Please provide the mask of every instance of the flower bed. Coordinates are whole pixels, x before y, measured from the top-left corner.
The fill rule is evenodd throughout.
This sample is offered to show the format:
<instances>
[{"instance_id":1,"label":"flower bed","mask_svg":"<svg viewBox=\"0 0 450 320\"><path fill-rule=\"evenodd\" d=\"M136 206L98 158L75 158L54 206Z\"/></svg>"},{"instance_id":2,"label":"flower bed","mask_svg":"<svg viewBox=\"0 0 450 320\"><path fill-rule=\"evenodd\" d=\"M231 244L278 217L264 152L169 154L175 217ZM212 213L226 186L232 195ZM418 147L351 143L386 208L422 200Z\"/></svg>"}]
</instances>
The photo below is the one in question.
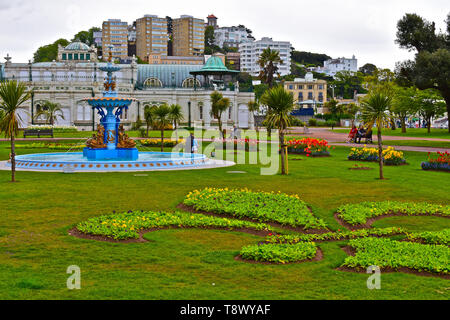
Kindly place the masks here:
<instances>
[{"instance_id":1,"label":"flower bed","mask_svg":"<svg viewBox=\"0 0 450 320\"><path fill-rule=\"evenodd\" d=\"M317 253L317 246L311 242L304 242L293 245L283 244L279 245L269 244L262 244L244 247L240 252L242 259L260 262L280 263L283 264L303 261L313 259Z\"/></svg>"},{"instance_id":2,"label":"flower bed","mask_svg":"<svg viewBox=\"0 0 450 320\"><path fill-rule=\"evenodd\" d=\"M422 163L421 165L423 170L428 170L445 171L450 172L450 153L448 152L437 152L436 157L435 157L430 153L428 153L428 161Z\"/></svg>"},{"instance_id":3,"label":"flower bed","mask_svg":"<svg viewBox=\"0 0 450 320\"><path fill-rule=\"evenodd\" d=\"M354 231L345 231L333 232L321 234L306 234L284 235L272 235L266 238L266 243L277 244L295 244L301 242L324 241L341 241L360 238L375 237L384 237L405 234L406 232L404 229L396 227L390 227L392 228L372 229L366 229Z\"/></svg>"},{"instance_id":4,"label":"flower bed","mask_svg":"<svg viewBox=\"0 0 450 320\"><path fill-rule=\"evenodd\" d=\"M445 230L434 232L429 232L415 233L407 234L407 238L409 241L418 242L429 244L437 244L450 246L450 229L443 229Z\"/></svg>"},{"instance_id":5,"label":"flower bed","mask_svg":"<svg viewBox=\"0 0 450 320\"><path fill-rule=\"evenodd\" d=\"M357 250L355 256L351 256L346 259L342 266L352 268L367 268L374 265L384 268L391 268L396 270L400 268L406 268L420 272L424 271L436 273L447 274L450 272L450 247L439 245L426 245L418 243L406 242L401 242L388 239L374 238L365 238L350 241L349 246Z\"/></svg>"},{"instance_id":6,"label":"flower bed","mask_svg":"<svg viewBox=\"0 0 450 320\"><path fill-rule=\"evenodd\" d=\"M331 148L326 140L317 139L309 138L303 138L305 139L297 140L295 139L287 141L286 143L288 146L288 152L291 154L304 154L310 157L329 156Z\"/></svg>"},{"instance_id":7,"label":"flower bed","mask_svg":"<svg viewBox=\"0 0 450 320\"><path fill-rule=\"evenodd\" d=\"M140 145L144 147L161 147L161 140L159 139L145 139L147 140L143 140L139 141ZM173 140L164 140L164 147L171 148L173 148L179 144L183 144L184 142L184 140L180 140L177 144L177 142Z\"/></svg>"},{"instance_id":8,"label":"flower bed","mask_svg":"<svg viewBox=\"0 0 450 320\"><path fill-rule=\"evenodd\" d=\"M41 148L45 148L55 150L81 150L87 147L83 144L68 144L48 143L32 143L30 144L16 144L15 147L19 149L28 149Z\"/></svg>"},{"instance_id":9,"label":"flower bed","mask_svg":"<svg viewBox=\"0 0 450 320\"><path fill-rule=\"evenodd\" d=\"M301 227L305 229L325 229L326 225L324 221L315 217L308 208L307 204L296 195L289 195L280 193L252 192L248 190L236 190L207 188L201 191L197 190L189 194L184 201L184 205L191 206L197 210L222 214L228 214L240 218L248 218L263 222L274 222L293 227Z\"/></svg>"},{"instance_id":10,"label":"flower bed","mask_svg":"<svg viewBox=\"0 0 450 320\"><path fill-rule=\"evenodd\" d=\"M226 150L230 148L230 145L235 150L244 150L247 152L254 152L258 151L258 140L242 139L226 139L224 140L223 141L223 149Z\"/></svg>"},{"instance_id":11,"label":"flower bed","mask_svg":"<svg viewBox=\"0 0 450 320\"><path fill-rule=\"evenodd\" d=\"M27 129L40 130L49 130L53 129L54 133L69 133L78 132L77 127L73 126L65 126L53 125L55 126L47 125L33 125L28 127L27 128Z\"/></svg>"},{"instance_id":12,"label":"flower bed","mask_svg":"<svg viewBox=\"0 0 450 320\"><path fill-rule=\"evenodd\" d=\"M365 202L357 204L348 204L340 207L337 211L338 217L347 223L354 226L357 225L362 225L366 224L368 219L393 214L398 214L411 216L428 215L435 215L450 216L450 206L445 205L422 203L398 202L396 201L386 201L382 202Z\"/></svg>"},{"instance_id":13,"label":"flower bed","mask_svg":"<svg viewBox=\"0 0 450 320\"><path fill-rule=\"evenodd\" d=\"M378 149L374 148L369 148L365 146L362 148L352 148L348 157L349 160L356 161L361 161L378 162L379 158L378 157ZM394 165L394 166L406 164L406 159L405 161L403 152L397 151L392 147L388 147L387 149L383 150L383 163L386 165Z\"/></svg>"},{"instance_id":14,"label":"flower bed","mask_svg":"<svg viewBox=\"0 0 450 320\"><path fill-rule=\"evenodd\" d=\"M77 226L77 230L85 234L96 236L104 236L115 240L138 239L141 231L148 229L155 229L171 227L184 227L215 228L232 230L235 229L251 229L257 231L273 231L273 228L265 224L223 218L183 212L168 213L164 212L131 212L97 217L81 223Z\"/></svg>"}]
</instances>

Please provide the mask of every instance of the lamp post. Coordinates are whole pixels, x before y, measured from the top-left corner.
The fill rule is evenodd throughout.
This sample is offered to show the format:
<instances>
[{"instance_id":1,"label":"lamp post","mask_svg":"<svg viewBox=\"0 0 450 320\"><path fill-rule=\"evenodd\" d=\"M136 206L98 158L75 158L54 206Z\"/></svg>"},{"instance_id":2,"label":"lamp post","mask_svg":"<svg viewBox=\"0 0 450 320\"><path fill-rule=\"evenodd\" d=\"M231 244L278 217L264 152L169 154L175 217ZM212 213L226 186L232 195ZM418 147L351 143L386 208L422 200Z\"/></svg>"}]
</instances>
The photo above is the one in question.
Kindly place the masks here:
<instances>
[{"instance_id":1,"label":"lamp post","mask_svg":"<svg viewBox=\"0 0 450 320\"><path fill-rule=\"evenodd\" d=\"M191 108L191 103L189 100L188 105L188 127L190 128L192 127L192 123Z\"/></svg>"}]
</instances>

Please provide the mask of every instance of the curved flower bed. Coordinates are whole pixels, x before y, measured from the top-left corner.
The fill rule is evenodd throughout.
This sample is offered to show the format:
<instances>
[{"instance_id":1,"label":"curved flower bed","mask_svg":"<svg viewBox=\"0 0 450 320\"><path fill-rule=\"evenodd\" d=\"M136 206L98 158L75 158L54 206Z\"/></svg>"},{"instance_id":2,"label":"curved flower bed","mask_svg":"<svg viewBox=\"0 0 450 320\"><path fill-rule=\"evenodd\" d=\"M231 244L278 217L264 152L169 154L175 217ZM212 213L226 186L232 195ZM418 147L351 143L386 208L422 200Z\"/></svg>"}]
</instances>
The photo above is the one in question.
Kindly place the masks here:
<instances>
[{"instance_id":1,"label":"curved flower bed","mask_svg":"<svg viewBox=\"0 0 450 320\"><path fill-rule=\"evenodd\" d=\"M389 227L391 228L373 229L367 229L352 231L345 231L333 232L321 234L306 234L284 235L272 235L266 238L266 243L277 244L295 244L300 242L325 241L341 241L360 238L375 237L384 237L405 234L406 232L404 229L396 227Z\"/></svg>"},{"instance_id":2,"label":"curved flower bed","mask_svg":"<svg viewBox=\"0 0 450 320\"><path fill-rule=\"evenodd\" d=\"M412 216L427 215L438 215L448 217L450 216L450 205L445 205L422 203L400 202L394 201L386 201L382 202L365 202L357 204L349 204L342 206L337 210L338 216L341 219L345 222L353 226L366 224L368 219L392 214L396 214Z\"/></svg>"},{"instance_id":3,"label":"curved flower bed","mask_svg":"<svg viewBox=\"0 0 450 320\"><path fill-rule=\"evenodd\" d=\"M428 170L445 171L450 172L450 153L448 152L437 152L436 157L436 158L430 153L428 153L428 159L427 161L422 163L421 165L423 170Z\"/></svg>"},{"instance_id":4,"label":"curved flower bed","mask_svg":"<svg viewBox=\"0 0 450 320\"><path fill-rule=\"evenodd\" d=\"M349 160L356 161L361 161L378 162L379 158L378 157L378 149L374 148L369 148L365 146L362 148L352 148L348 157ZM387 149L383 150L383 163L386 165L392 165L394 166L406 164L406 159L405 161L403 152L397 151L392 147L388 147Z\"/></svg>"},{"instance_id":5,"label":"curved flower bed","mask_svg":"<svg viewBox=\"0 0 450 320\"><path fill-rule=\"evenodd\" d=\"M19 149L28 149L41 148L45 148L53 150L81 150L85 148L86 146L85 144L79 145L81 144L68 144L48 143L33 143L29 144L16 144L15 147Z\"/></svg>"},{"instance_id":6,"label":"curved flower bed","mask_svg":"<svg viewBox=\"0 0 450 320\"><path fill-rule=\"evenodd\" d=\"M409 241L418 242L429 244L438 244L450 246L450 229L443 229L445 230L434 232L429 232L415 233L407 234L407 238Z\"/></svg>"},{"instance_id":7,"label":"curved flower bed","mask_svg":"<svg viewBox=\"0 0 450 320\"><path fill-rule=\"evenodd\" d=\"M207 188L201 191L197 190L189 194L184 201L185 205L190 206L197 210L222 214L228 214L240 218L248 218L262 222L273 222L292 227L301 227L305 229L325 229L326 225L324 221L315 217L311 212L305 202L301 200L298 195L289 195L280 193L252 192L248 190L236 190Z\"/></svg>"},{"instance_id":8,"label":"curved flower bed","mask_svg":"<svg viewBox=\"0 0 450 320\"><path fill-rule=\"evenodd\" d=\"M102 216L90 219L77 225L77 230L87 235L100 236L104 236L116 240L139 239L141 231L153 229L158 229L170 227L181 227L216 228L232 230L235 229L250 229L258 231L274 231L272 227L265 224L229 219L198 214L192 214L185 212L176 212L172 213L162 212L132 212Z\"/></svg>"},{"instance_id":9,"label":"curved flower bed","mask_svg":"<svg viewBox=\"0 0 450 320\"><path fill-rule=\"evenodd\" d=\"M442 245L426 245L418 243L405 242L401 242L388 239L374 238L365 238L350 241L349 246L356 250L356 254L347 258L342 267L356 268L365 268L375 265L381 268L390 268L397 270L401 267L420 272L425 271L435 273L446 274L450 274L450 248Z\"/></svg>"},{"instance_id":10,"label":"curved flower bed","mask_svg":"<svg viewBox=\"0 0 450 320\"><path fill-rule=\"evenodd\" d=\"M308 156L308 157L329 156L331 147L329 146L328 141L320 139L308 138L303 138L305 139L297 140L295 139L287 141L286 143L288 146L288 152L292 154L304 154Z\"/></svg>"},{"instance_id":11,"label":"curved flower bed","mask_svg":"<svg viewBox=\"0 0 450 320\"><path fill-rule=\"evenodd\" d=\"M278 263L282 264L298 262L313 259L317 254L317 246L312 242L302 242L294 245L284 244L279 245L269 244L261 244L244 247L240 252L242 259L260 262Z\"/></svg>"}]
</instances>

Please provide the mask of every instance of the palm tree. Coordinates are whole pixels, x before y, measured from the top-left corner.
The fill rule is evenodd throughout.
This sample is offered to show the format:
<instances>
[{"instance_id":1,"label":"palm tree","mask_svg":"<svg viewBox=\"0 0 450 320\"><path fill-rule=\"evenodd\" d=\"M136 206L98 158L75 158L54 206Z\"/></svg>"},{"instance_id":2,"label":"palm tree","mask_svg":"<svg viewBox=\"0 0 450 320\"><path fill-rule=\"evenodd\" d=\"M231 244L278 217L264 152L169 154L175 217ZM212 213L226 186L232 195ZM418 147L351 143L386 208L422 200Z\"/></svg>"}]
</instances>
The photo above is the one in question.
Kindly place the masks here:
<instances>
[{"instance_id":1,"label":"palm tree","mask_svg":"<svg viewBox=\"0 0 450 320\"><path fill-rule=\"evenodd\" d=\"M216 91L214 91L211 95L211 114L214 118L218 119L220 135L223 139L222 120L222 115L230 106L230 101L228 98L224 98L222 94Z\"/></svg>"},{"instance_id":2,"label":"palm tree","mask_svg":"<svg viewBox=\"0 0 450 320\"><path fill-rule=\"evenodd\" d=\"M249 112L251 112L253 116L255 125L256 132L259 132L259 130L256 119L256 111L257 113L260 109L260 106L258 101L249 101L248 104L248 108Z\"/></svg>"},{"instance_id":3,"label":"palm tree","mask_svg":"<svg viewBox=\"0 0 450 320\"><path fill-rule=\"evenodd\" d=\"M156 126L160 129L161 133L161 152L164 152L164 132L166 127L171 124L170 113L171 109L170 108L167 104L164 104L154 108L153 111L154 122Z\"/></svg>"},{"instance_id":4,"label":"palm tree","mask_svg":"<svg viewBox=\"0 0 450 320\"><path fill-rule=\"evenodd\" d=\"M278 71L278 65L283 64L283 62L280 56L278 51L268 48L264 49L258 61L258 63L261 69L259 77L264 83L268 84L269 88L273 88L274 76Z\"/></svg>"},{"instance_id":5,"label":"palm tree","mask_svg":"<svg viewBox=\"0 0 450 320\"><path fill-rule=\"evenodd\" d=\"M17 81L0 82L0 108L2 111L2 116L0 119L0 133L4 133L6 137L11 138L11 160L12 178L12 182L15 182L15 137L17 136L19 129L19 121L21 121L20 115L17 113L20 106L26 101L30 99L31 95L27 90L26 86L22 83L18 83Z\"/></svg>"},{"instance_id":6,"label":"palm tree","mask_svg":"<svg viewBox=\"0 0 450 320\"><path fill-rule=\"evenodd\" d=\"M178 133L177 131L178 127L183 120L184 120L184 116L182 111L182 107L181 106L177 104L174 104L170 106L170 120L172 121L174 128L176 136L176 140L178 144Z\"/></svg>"},{"instance_id":7,"label":"palm tree","mask_svg":"<svg viewBox=\"0 0 450 320\"><path fill-rule=\"evenodd\" d=\"M156 107L154 106L150 106L146 105L144 109L144 118L146 123L146 127L147 137L149 137L149 133L150 127L153 127L154 125L154 116L153 112Z\"/></svg>"},{"instance_id":8,"label":"palm tree","mask_svg":"<svg viewBox=\"0 0 450 320\"><path fill-rule=\"evenodd\" d=\"M36 119L42 116L45 118L47 123L53 126L58 117L59 117L64 120L64 117L63 112L59 103L55 103L48 101L46 101L41 107L41 108L36 115L35 118Z\"/></svg>"},{"instance_id":9,"label":"palm tree","mask_svg":"<svg viewBox=\"0 0 450 320\"><path fill-rule=\"evenodd\" d=\"M262 103L268 107L267 118L269 125L279 130L279 137L281 149L282 174L286 176L286 166L288 157L286 153L285 136L287 130L290 125L290 115L294 106L294 99L292 93L290 93L281 86L277 86L267 91L261 98Z\"/></svg>"},{"instance_id":10,"label":"palm tree","mask_svg":"<svg viewBox=\"0 0 450 320\"><path fill-rule=\"evenodd\" d=\"M392 98L389 94L382 90L374 90L364 99L363 99L361 104L362 118L367 125L369 130L376 124L377 128L378 144L378 152L380 172L380 180L384 180L383 169L383 159L382 136L382 128L388 126L390 122L390 117L389 112L392 102Z\"/></svg>"}]
</instances>

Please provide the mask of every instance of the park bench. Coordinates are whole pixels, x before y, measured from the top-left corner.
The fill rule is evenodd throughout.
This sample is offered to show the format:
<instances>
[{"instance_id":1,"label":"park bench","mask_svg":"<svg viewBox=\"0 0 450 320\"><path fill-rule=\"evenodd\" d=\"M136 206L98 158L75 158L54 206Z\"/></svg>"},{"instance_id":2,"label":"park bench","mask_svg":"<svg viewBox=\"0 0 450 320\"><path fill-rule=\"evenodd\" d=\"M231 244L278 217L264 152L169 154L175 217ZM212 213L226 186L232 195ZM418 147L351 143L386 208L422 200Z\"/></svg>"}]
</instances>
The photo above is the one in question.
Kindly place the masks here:
<instances>
[{"instance_id":1,"label":"park bench","mask_svg":"<svg viewBox=\"0 0 450 320\"><path fill-rule=\"evenodd\" d=\"M24 138L26 138L30 136L38 137L39 138L42 136L50 136L53 138L54 136L53 129L25 129L24 132Z\"/></svg>"},{"instance_id":2,"label":"park bench","mask_svg":"<svg viewBox=\"0 0 450 320\"><path fill-rule=\"evenodd\" d=\"M369 144L373 144L373 132L371 130L364 135L365 136L360 136L359 132L358 135L357 133L354 139L354 143L358 143L358 139L365 139L366 142L364 143Z\"/></svg>"}]
</instances>

